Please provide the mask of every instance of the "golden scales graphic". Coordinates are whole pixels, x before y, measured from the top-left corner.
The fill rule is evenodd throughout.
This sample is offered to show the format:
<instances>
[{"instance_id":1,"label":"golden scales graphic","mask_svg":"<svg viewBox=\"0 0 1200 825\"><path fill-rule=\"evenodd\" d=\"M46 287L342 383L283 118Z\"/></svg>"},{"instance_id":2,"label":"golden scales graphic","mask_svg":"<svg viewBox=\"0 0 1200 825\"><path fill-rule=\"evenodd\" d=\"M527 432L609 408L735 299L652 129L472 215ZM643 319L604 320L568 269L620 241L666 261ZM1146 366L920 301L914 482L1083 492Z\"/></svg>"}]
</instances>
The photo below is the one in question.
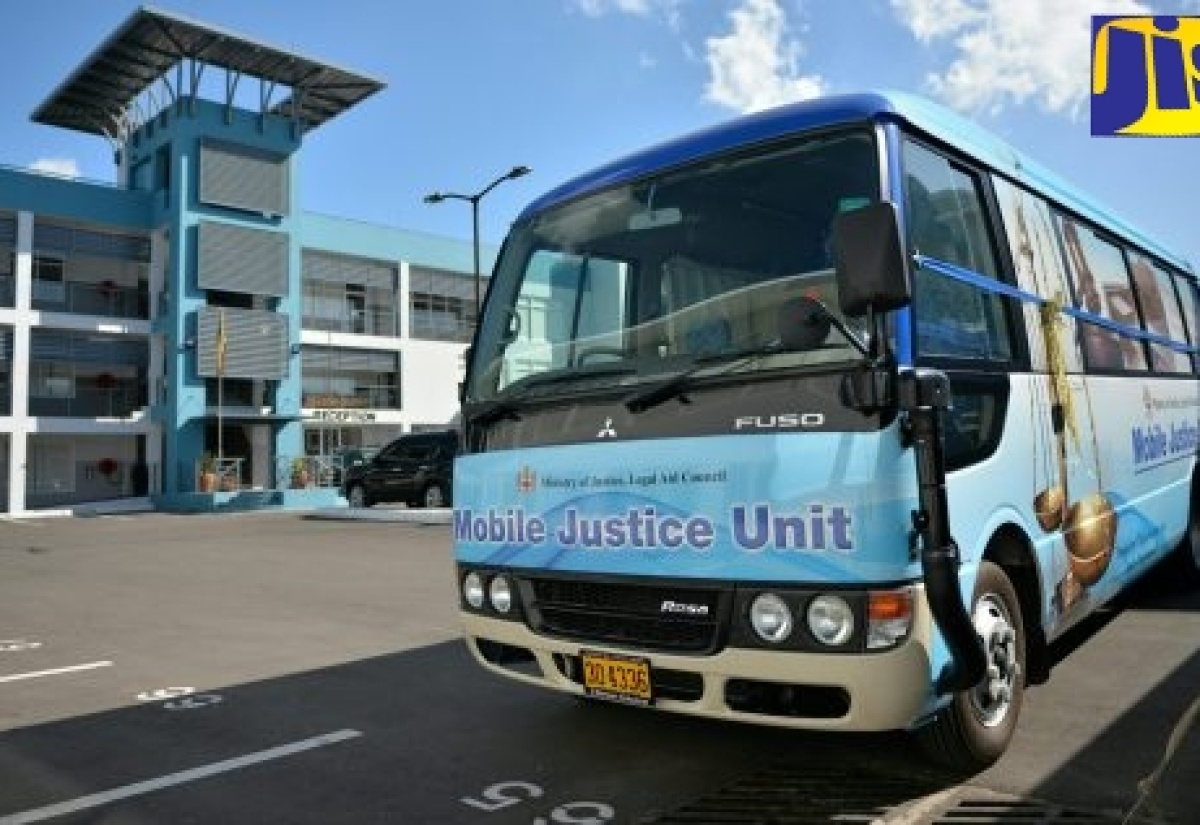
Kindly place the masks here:
<instances>
[{"instance_id":1,"label":"golden scales graphic","mask_svg":"<svg viewBox=\"0 0 1200 825\"><path fill-rule=\"evenodd\" d=\"M1067 552L1069 566L1059 588L1062 608L1068 608L1078 600L1083 590L1099 581L1108 568L1115 546L1118 517L1103 489L1100 460L1094 420L1091 427L1093 451L1088 474L1096 480L1096 490L1072 501L1069 483L1068 447L1073 445L1074 453L1082 459L1075 392L1068 378L1067 357L1062 343L1065 332L1062 291L1055 291L1054 297L1038 306L1038 322L1049 374L1047 382L1056 460L1053 465L1043 457L1046 486L1034 495L1033 506L1039 526L1048 533L1061 531ZM1036 254L1026 223L1022 204L1018 200L1017 211L1020 257L1042 294L1048 294L1034 259ZM1090 393L1084 382L1084 394L1091 413ZM1035 490L1037 467L1037 448L1035 440ZM1087 267L1080 253L1077 266ZM1088 306L1089 311L1097 311L1098 307ZM1052 237L1047 226L1047 238Z\"/></svg>"}]
</instances>

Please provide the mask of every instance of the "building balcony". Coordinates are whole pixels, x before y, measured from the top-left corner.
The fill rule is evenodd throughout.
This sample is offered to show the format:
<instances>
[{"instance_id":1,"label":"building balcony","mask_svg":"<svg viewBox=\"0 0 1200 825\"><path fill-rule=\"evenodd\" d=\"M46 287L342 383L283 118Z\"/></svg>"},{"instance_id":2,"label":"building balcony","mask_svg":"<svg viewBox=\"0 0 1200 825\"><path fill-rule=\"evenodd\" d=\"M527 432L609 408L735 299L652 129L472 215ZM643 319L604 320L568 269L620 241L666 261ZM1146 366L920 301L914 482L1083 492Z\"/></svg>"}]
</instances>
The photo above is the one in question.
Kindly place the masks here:
<instances>
[{"instance_id":1,"label":"building balcony","mask_svg":"<svg viewBox=\"0 0 1200 825\"><path fill-rule=\"evenodd\" d=\"M147 291L142 287L135 288L118 286L109 282L96 283L74 282L51 282L34 280L31 307L36 310L82 314L105 317L149 319L149 299ZM3 295L3 287L0 283L0 301Z\"/></svg>"},{"instance_id":2,"label":"building balcony","mask_svg":"<svg viewBox=\"0 0 1200 825\"><path fill-rule=\"evenodd\" d=\"M116 380L109 386L90 386L82 381L64 385L52 395L31 395L28 404L28 412L31 417L130 418L148 406L148 394L144 383Z\"/></svg>"},{"instance_id":3,"label":"building balcony","mask_svg":"<svg viewBox=\"0 0 1200 825\"><path fill-rule=\"evenodd\" d=\"M303 329L307 330L393 337L398 335L396 315L393 310L385 308L368 308L359 310L350 309L340 313L304 314L302 321Z\"/></svg>"}]
</instances>

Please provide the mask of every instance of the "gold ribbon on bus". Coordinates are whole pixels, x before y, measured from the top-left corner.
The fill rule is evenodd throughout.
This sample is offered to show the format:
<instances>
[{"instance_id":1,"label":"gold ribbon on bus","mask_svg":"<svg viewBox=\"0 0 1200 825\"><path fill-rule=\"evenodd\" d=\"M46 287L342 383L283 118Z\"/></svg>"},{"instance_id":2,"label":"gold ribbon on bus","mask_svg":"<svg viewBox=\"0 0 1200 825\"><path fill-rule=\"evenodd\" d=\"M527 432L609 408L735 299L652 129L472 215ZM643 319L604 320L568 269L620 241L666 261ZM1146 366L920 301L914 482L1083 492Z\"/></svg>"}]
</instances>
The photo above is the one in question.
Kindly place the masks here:
<instances>
[{"instance_id":1,"label":"gold ribbon on bus","mask_svg":"<svg viewBox=\"0 0 1200 825\"><path fill-rule=\"evenodd\" d=\"M1067 377L1067 360L1061 337L1065 324L1062 313L1063 303L1061 291L1039 306L1040 327L1043 340L1050 377L1052 396L1062 409L1065 428L1078 453L1080 447L1079 442L1078 426L1073 393Z\"/></svg>"}]
</instances>

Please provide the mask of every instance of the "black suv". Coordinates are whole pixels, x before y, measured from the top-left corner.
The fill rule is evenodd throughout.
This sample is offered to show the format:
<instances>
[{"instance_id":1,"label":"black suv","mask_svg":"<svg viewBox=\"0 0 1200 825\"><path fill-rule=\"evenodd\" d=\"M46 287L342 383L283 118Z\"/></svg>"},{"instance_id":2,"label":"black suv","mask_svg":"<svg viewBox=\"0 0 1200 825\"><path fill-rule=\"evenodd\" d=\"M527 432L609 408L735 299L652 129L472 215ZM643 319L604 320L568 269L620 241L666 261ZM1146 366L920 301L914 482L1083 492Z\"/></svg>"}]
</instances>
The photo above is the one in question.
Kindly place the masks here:
<instances>
[{"instance_id":1,"label":"black suv","mask_svg":"<svg viewBox=\"0 0 1200 825\"><path fill-rule=\"evenodd\" d=\"M348 467L341 491L351 507L368 507L379 502L404 502L413 507L445 507L451 504L453 462L458 446L458 433L454 430L413 433L399 437L381 449L371 460Z\"/></svg>"}]
</instances>

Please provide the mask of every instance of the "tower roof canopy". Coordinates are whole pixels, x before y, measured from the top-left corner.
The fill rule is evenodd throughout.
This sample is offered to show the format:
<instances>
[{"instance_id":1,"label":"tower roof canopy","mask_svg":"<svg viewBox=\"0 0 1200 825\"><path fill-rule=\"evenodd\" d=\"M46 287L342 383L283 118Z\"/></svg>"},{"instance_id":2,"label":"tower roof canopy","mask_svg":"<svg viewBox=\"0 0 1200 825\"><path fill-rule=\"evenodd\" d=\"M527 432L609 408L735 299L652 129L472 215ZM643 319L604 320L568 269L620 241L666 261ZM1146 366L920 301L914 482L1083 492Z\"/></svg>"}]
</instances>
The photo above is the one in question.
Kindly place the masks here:
<instances>
[{"instance_id":1,"label":"tower roof canopy","mask_svg":"<svg viewBox=\"0 0 1200 825\"><path fill-rule=\"evenodd\" d=\"M319 126L385 86L376 79L352 72L201 23L146 7L139 8L61 84L31 115L35 122L111 137L123 135L130 129L131 107L137 98L162 79L167 101L196 93L203 67L214 66L234 75L256 78L271 86L286 86L290 94L279 103L269 104L270 95L264 96L264 109L270 113L300 120L306 130ZM172 80L170 71L184 61L191 61ZM227 83L228 95L232 96L232 85Z\"/></svg>"}]
</instances>

